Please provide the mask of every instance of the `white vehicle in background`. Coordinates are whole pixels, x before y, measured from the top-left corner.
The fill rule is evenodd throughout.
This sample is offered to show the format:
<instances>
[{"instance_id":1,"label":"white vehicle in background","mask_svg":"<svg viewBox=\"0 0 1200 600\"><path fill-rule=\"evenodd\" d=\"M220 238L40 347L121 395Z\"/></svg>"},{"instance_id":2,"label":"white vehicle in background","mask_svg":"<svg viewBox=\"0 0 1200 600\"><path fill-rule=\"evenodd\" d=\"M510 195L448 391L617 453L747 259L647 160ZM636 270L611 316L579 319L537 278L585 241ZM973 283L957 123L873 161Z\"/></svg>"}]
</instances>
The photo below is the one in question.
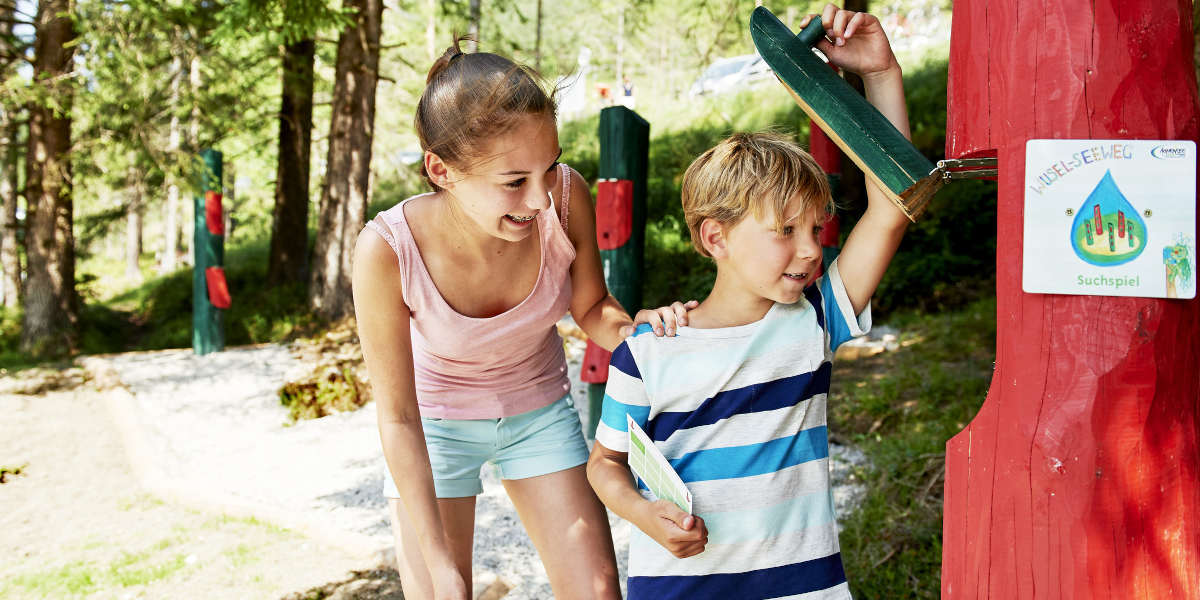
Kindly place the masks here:
<instances>
[{"instance_id":1,"label":"white vehicle in background","mask_svg":"<svg viewBox=\"0 0 1200 600\"><path fill-rule=\"evenodd\" d=\"M711 64L696 81L690 89L689 96L694 97L712 94L719 94L747 87L753 83L771 78L773 74L772 70L758 54L750 54L717 60Z\"/></svg>"}]
</instances>

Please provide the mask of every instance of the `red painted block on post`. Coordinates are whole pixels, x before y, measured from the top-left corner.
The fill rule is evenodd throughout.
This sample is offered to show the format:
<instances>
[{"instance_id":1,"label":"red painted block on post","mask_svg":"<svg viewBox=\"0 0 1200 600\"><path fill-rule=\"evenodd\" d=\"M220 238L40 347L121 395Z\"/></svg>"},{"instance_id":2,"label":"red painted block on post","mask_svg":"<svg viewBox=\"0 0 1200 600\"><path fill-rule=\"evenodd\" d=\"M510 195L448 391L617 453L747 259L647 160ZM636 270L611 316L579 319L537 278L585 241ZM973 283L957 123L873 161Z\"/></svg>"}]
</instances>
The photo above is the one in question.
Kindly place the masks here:
<instances>
[{"instance_id":1,"label":"red painted block on post","mask_svg":"<svg viewBox=\"0 0 1200 600\"><path fill-rule=\"evenodd\" d=\"M222 267L209 267L205 269L205 278L207 286L207 293L210 303L215 307L221 309L229 309L231 306L231 296L229 292L224 272Z\"/></svg>"},{"instance_id":2,"label":"red painted block on post","mask_svg":"<svg viewBox=\"0 0 1200 600\"><path fill-rule=\"evenodd\" d=\"M205 194L205 209L206 225L209 232L213 235L224 235L224 223L222 211L222 194L214 191L207 191Z\"/></svg>"},{"instance_id":3,"label":"red painted block on post","mask_svg":"<svg viewBox=\"0 0 1200 600\"><path fill-rule=\"evenodd\" d=\"M622 246L631 238L633 222L633 182L629 180L600 180L597 185L596 217L597 241L600 250L612 250Z\"/></svg>"},{"instance_id":4,"label":"red painted block on post","mask_svg":"<svg viewBox=\"0 0 1200 600\"><path fill-rule=\"evenodd\" d=\"M611 353L589 340L587 344L580 374L581 381L588 383L606 383Z\"/></svg>"},{"instance_id":5,"label":"red painted block on post","mask_svg":"<svg viewBox=\"0 0 1200 600\"><path fill-rule=\"evenodd\" d=\"M997 360L988 398L973 421L947 444L941 597L1023 599L1162 598L1200 600L1200 344L1200 300L1026 294L1021 289L1026 141L1033 139L1197 139L1200 135L1200 112L1192 54L1191 3L1183 0L1130 0L1089 3L1061 0L957 0L954 6L948 98L947 157L995 154L999 160L997 216Z\"/></svg>"}]
</instances>

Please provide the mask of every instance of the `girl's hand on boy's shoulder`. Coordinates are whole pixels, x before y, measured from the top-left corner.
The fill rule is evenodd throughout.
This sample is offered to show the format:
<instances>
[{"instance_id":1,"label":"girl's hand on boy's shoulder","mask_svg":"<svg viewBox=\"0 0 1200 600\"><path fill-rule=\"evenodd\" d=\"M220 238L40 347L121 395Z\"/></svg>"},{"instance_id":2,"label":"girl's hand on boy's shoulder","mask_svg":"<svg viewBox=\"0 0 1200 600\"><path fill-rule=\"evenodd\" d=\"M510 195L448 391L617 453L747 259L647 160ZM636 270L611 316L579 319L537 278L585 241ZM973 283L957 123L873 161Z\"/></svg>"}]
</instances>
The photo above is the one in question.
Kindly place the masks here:
<instances>
[{"instance_id":1,"label":"girl's hand on boy's shoulder","mask_svg":"<svg viewBox=\"0 0 1200 600\"><path fill-rule=\"evenodd\" d=\"M649 515L639 527L650 537L678 558L685 558L699 554L704 550L708 540L707 530L702 518L689 514L670 501L658 500L647 504Z\"/></svg>"},{"instance_id":2,"label":"girl's hand on boy's shoulder","mask_svg":"<svg viewBox=\"0 0 1200 600\"><path fill-rule=\"evenodd\" d=\"M817 48L829 58L830 62L838 67L860 75L865 78L899 67L882 26L876 16L842 9L831 3L826 5L820 16L826 32L826 39L818 41ZM809 14L798 25L801 29L809 23L814 15Z\"/></svg>"},{"instance_id":3,"label":"girl's hand on boy's shoulder","mask_svg":"<svg viewBox=\"0 0 1200 600\"><path fill-rule=\"evenodd\" d=\"M678 327L687 325L687 312L697 307L699 303L695 299L684 303L677 301L668 306L654 309L642 309L635 315L633 324L622 327L619 332L620 336L624 338L633 334L639 324L650 324L653 328L655 335L660 336L674 336Z\"/></svg>"}]
</instances>

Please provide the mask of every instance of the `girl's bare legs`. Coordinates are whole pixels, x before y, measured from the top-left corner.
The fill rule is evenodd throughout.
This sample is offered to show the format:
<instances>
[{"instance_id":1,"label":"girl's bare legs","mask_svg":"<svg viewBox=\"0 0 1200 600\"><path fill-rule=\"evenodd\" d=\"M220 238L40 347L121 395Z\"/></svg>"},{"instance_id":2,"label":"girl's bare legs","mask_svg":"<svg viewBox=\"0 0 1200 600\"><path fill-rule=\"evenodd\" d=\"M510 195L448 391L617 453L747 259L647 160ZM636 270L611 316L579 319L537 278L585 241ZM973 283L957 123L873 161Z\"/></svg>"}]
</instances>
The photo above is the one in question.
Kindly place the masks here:
<instances>
[{"instance_id":1,"label":"girl's bare legs","mask_svg":"<svg viewBox=\"0 0 1200 600\"><path fill-rule=\"evenodd\" d=\"M611 533L605 510L586 479L585 466L581 465L570 469L526 479L502 481L516 508L522 522L536 548L548 574L555 598L559 600L592 599L620 599L620 592Z\"/></svg>"},{"instance_id":2,"label":"girl's bare legs","mask_svg":"<svg viewBox=\"0 0 1200 600\"><path fill-rule=\"evenodd\" d=\"M399 500L395 498L389 498L389 508L396 547L397 565L405 598L433 598L432 580L422 556L417 538ZM471 567L475 508L475 496L460 498L444 498L437 501L442 524L456 565L464 580L468 594L472 588L472 571Z\"/></svg>"}]
</instances>

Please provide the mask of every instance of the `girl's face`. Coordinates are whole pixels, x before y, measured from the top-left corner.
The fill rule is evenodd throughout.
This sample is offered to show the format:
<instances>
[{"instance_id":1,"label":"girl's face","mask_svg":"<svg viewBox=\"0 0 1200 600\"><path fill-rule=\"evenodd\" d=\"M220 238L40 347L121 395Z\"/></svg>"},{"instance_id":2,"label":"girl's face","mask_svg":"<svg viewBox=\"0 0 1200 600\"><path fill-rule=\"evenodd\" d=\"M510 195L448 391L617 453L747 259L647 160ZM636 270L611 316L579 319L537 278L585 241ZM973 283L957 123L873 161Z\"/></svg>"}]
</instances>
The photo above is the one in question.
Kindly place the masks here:
<instances>
[{"instance_id":1,"label":"girl's face","mask_svg":"<svg viewBox=\"0 0 1200 600\"><path fill-rule=\"evenodd\" d=\"M778 227L774 214L755 217L752 213L726 231L726 259L742 289L757 297L785 304L798 302L804 288L813 281L822 257L822 250L817 237L826 219L824 212L815 208L806 211L802 209L803 204L798 196L790 201L785 209L782 228Z\"/></svg>"},{"instance_id":2,"label":"girl's face","mask_svg":"<svg viewBox=\"0 0 1200 600\"><path fill-rule=\"evenodd\" d=\"M461 170L446 165L446 183L442 186L451 198L455 211L470 224L486 234L509 241L521 241L534 231L534 220L538 213L551 208L550 191L558 182L557 160L561 155L554 118L544 115L526 115L514 127L481 148L480 157Z\"/></svg>"}]
</instances>

